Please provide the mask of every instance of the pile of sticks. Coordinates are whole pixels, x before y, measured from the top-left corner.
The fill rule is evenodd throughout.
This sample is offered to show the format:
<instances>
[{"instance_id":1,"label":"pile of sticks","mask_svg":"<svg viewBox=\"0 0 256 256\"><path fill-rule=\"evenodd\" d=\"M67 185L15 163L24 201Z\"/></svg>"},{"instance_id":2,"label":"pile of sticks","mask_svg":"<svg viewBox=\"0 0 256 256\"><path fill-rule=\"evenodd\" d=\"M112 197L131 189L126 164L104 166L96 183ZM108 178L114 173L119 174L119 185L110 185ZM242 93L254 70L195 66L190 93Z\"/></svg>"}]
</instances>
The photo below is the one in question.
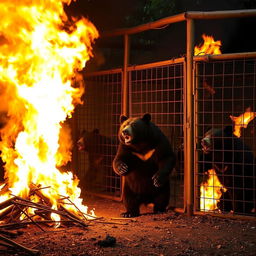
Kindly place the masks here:
<instances>
[{"instance_id":1,"label":"pile of sticks","mask_svg":"<svg viewBox=\"0 0 256 256\"><path fill-rule=\"evenodd\" d=\"M60 196L58 200L58 210L53 209L50 200L42 194L42 189L50 189L50 187L41 188L33 184L30 187L30 192L28 198L23 198L19 196L11 195L12 197L0 203L0 245L13 250L20 250L32 255L37 255L40 253L36 250L25 247L15 242L7 236L14 235L8 229L17 229L25 227L31 224L37 226L40 230L45 231L44 227L58 227L62 226L65 227L72 225L78 225L82 227L87 227L90 221L101 219L83 212L71 201L69 197ZM76 213L71 212L67 209L67 205L72 206ZM40 200L36 203L29 199L35 196ZM58 220L52 220L51 215L54 214L59 216ZM3 193L3 188L1 192Z\"/></svg>"},{"instance_id":2,"label":"pile of sticks","mask_svg":"<svg viewBox=\"0 0 256 256\"><path fill-rule=\"evenodd\" d=\"M21 226L25 226L31 224L37 225L42 231L43 229L41 224L52 226L52 225L59 226L67 226L71 223L85 227L87 226L86 220L90 220L97 219L96 217L83 212L68 198L70 197L60 196L58 200L58 210L53 209L49 199L42 194L41 189L47 189L51 187L40 188L32 184L30 188L30 193L28 198L23 198L18 196L12 195L12 197L4 202L0 203L0 222L4 222L6 227L10 227L17 228ZM38 203L33 202L29 199L30 197L36 195L40 199ZM51 213L59 215L60 219L56 221L52 220ZM72 208L76 210L76 213L70 212L65 206L68 205L72 205ZM33 215L29 214L28 208L34 208ZM0 224L0 228L4 226Z\"/></svg>"},{"instance_id":3,"label":"pile of sticks","mask_svg":"<svg viewBox=\"0 0 256 256\"><path fill-rule=\"evenodd\" d=\"M9 238L9 237L13 238L17 237L18 233L13 232L5 230L0 228L0 245L5 247L9 249L13 252L21 251L29 255L40 255L40 251L35 249L29 248L18 243Z\"/></svg>"}]
</instances>

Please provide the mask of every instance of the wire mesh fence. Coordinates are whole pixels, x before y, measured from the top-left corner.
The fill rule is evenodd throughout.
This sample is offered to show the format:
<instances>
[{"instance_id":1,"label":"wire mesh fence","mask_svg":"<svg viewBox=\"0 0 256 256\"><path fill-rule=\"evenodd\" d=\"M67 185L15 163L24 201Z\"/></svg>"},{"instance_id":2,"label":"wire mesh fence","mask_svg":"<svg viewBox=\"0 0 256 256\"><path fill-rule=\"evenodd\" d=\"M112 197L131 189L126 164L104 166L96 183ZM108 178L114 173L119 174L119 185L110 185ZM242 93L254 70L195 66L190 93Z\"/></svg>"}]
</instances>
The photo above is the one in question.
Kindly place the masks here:
<instances>
[{"instance_id":1,"label":"wire mesh fence","mask_svg":"<svg viewBox=\"0 0 256 256\"><path fill-rule=\"evenodd\" d=\"M106 71L92 75L86 76L86 87L84 98L84 104L77 109L76 114L77 126L80 131L86 130L85 138L88 143L93 145L84 152L79 152L78 163L78 172L84 188L88 191L104 195L120 196L121 190L121 181L119 177L114 174L111 164L117 148L117 135L119 127L119 118L122 111L121 93L122 89L121 83L122 79L121 73L112 73L112 71ZM178 63L167 64L155 63L146 67L141 66L137 66L128 71L129 95L129 116L141 116L145 113L150 113L153 120L160 128L169 139L177 156L177 165L171 176L171 206L183 208L183 193L184 165L183 136L183 94L184 72L184 61L178 61ZM99 155L104 158L106 162L101 161L101 166L97 162ZM97 181L97 173L100 173L101 182Z\"/></svg>"},{"instance_id":2,"label":"wire mesh fence","mask_svg":"<svg viewBox=\"0 0 256 256\"><path fill-rule=\"evenodd\" d=\"M196 212L232 213L246 215L254 215L256 206L256 131L255 127L256 123L256 60L251 58L227 59L223 56L222 60L200 61L195 61L194 81L195 87L194 110L194 140L195 144L194 161L194 208ZM110 70L93 74L86 76L86 88L83 105L79 107L76 113L77 126L80 131L87 130L87 141L95 146L79 153L78 166L78 172L84 188L88 191L106 196L121 198L122 186L120 177L115 174L112 169L112 161L115 155L118 143L117 138L119 126L119 118L122 112L122 72ZM177 164L171 175L171 188L170 207L184 208L184 158L186 154L184 150L184 122L185 104L184 100L185 66L184 58L174 61L169 61L129 67L128 72L129 99L128 104L130 117L141 116L146 113L151 113L152 121L158 125L171 142L177 157ZM97 153L92 154L90 150Z\"/></svg>"},{"instance_id":3,"label":"wire mesh fence","mask_svg":"<svg viewBox=\"0 0 256 256\"><path fill-rule=\"evenodd\" d=\"M256 205L256 194L255 190L256 184L256 132L255 127L256 121L254 118L256 115L256 59L245 59L222 60L196 63L195 79L196 83L195 116L195 139L197 146L195 157L195 180L196 184L195 199L195 208L200 211L230 213L251 215L255 214Z\"/></svg>"},{"instance_id":4,"label":"wire mesh fence","mask_svg":"<svg viewBox=\"0 0 256 256\"><path fill-rule=\"evenodd\" d=\"M173 207L183 208L183 189L184 171L183 132L183 93L184 71L184 64L182 60L180 63L168 64L154 66L154 64L147 67L139 66L133 68L133 70L129 71L129 78L130 92L129 97L130 101L129 105L130 109L129 114L134 117L137 116L141 116L145 113L150 113L152 116L152 120L164 133L168 138L172 145L177 157L177 165L171 175L171 195L170 206Z\"/></svg>"},{"instance_id":5,"label":"wire mesh fence","mask_svg":"<svg viewBox=\"0 0 256 256\"><path fill-rule=\"evenodd\" d=\"M106 72L108 73L89 75L85 77L85 85L84 104L77 108L76 115L77 128L80 134L80 138L84 138L84 150L78 153L78 175L80 179L83 190L94 193L98 193L117 198L121 196L121 182L120 177L115 174L112 169L112 162L117 149L117 133L119 126L119 119L121 112L121 91L122 73L119 71Z\"/></svg>"}]
</instances>

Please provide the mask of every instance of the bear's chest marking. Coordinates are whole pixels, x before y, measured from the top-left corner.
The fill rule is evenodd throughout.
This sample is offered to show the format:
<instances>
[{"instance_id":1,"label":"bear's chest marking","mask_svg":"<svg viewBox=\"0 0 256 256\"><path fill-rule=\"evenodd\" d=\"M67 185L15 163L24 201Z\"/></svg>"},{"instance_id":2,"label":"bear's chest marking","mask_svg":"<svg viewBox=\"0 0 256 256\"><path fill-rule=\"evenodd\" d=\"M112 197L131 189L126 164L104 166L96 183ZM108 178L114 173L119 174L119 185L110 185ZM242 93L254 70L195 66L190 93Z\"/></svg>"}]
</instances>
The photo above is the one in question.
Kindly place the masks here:
<instances>
[{"instance_id":1,"label":"bear's chest marking","mask_svg":"<svg viewBox=\"0 0 256 256\"><path fill-rule=\"evenodd\" d=\"M134 152L131 153L133 154L139 158L143 161L147 161L150 157L151 159L151 157L155 151L155 149L153 149L149 151L145 154L142 154Z\"/></svg>"}]
</instances>

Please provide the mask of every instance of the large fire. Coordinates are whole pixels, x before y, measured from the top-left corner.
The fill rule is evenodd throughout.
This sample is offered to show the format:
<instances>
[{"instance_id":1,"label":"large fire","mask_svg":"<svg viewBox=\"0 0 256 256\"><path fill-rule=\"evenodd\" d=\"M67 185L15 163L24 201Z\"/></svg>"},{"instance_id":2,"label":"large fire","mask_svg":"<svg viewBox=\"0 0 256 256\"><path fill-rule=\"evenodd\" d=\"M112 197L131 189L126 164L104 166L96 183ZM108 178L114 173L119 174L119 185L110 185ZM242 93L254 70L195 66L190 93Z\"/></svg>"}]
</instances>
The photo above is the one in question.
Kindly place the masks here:
<instances>
[{"instance_id":1,"label":"large fire","mask_svg":"<svg viewBox=\"0 0 256 256\"><path fill-rule=\"evenodd\" d=\"M234 130L233 134L238 137L242 136L241 135L241 128L247 128L248 125L250 121L252 121L256 116L256 112L252 112L251 113L250 108L246 110L246 112L237 117L230 115L231 120L233 121L235 125L234 126Z\"/></svg>"},{"instance_id":2,"label":"large fire","mask_svg":"<svg viewBox=\"0 0 256 256\"><path fill-rule=\"evenodd\" d=\"M76 104L81 103L80 98L83 93L82 81L76 73L84 68L85 63L92 55L92 42L98 37L98 33L94 25L84 18L78 19L72 18L70 21L64 11L64 4L70 4L71 0L1 0L0 5L0 89L2 104L4 104L7 115L8 122L1 131L0 149L2 158L5 163L5 183L1 192L0 203L14 195L30 199L37 203L40 199L35 195L31 197L31 187L49 187L40 191L48 199L53 209L57 209L61 195L69 198L76 204L68 206L72 212L77 212L76 206L84 212L88 210L82 203L78 181L71 172L61 172L56 168L66 164L71 158L70 143L63 125L66 119L71 117ZM72 86L75 81L76 87Z\"/></svg>"},{"instance_id":3,"label":"large fire","mask_svg":"<svg viewBox=\"0 0 256 256\"><path fill-rule=\"evenodd\" d=\"M221 183L219 180L217 175L214 169L210 169L209 171L208 169L208 175L209 177L207 181L202 183L200 187L200 210L205 211L213 211L218 209L218 202L219 202L222 195L222 192L226 192L227 190Z\"/></svg>"},{"instance_id":4,"label":"large fire","mask_svg":"<svg viewBox=\"0 0 256 256\"><path fill-rule=\"evenodd\" d=\"M204 34L203 33L202 37L204 41L204 43L199 45L200 46L195 46L194 51L194 55L196 56L200 55L213 54L221 54L221 50L220 49L221 45L221 41L215 41L213 37L212 36L208 36Z\"/></svg>"}]
</instances>

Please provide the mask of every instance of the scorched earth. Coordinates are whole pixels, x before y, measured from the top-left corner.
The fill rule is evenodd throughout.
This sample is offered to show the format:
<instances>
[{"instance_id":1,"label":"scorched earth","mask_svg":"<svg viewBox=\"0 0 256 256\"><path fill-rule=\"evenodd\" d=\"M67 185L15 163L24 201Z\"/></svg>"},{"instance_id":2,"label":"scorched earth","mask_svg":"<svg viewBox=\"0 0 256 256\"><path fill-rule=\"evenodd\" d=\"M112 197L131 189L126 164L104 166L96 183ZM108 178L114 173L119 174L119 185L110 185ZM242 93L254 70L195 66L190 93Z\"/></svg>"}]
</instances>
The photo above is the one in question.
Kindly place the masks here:
<instances>
[{"instance_id":1,"label":"scorched earth","mask_svg":"<svg viewBox=\"0 0 256 256\"><path fill-rule=\"evenodd\" d=\"M124 211L123 205L119 202L92 197L88 197L85 201L89 208L95 208L97 216L102 216L101 219L88 222L88 227L81 227L72 225L68 227L62 227L55 229L50 227L42 226L46 232L41 231L37 226L30 226L18 229L16 227L12 232L17 234L16 238L10 238L14 241L25 246L39 251L40 255L47 256L91 256L95 255L114 256L137 256L204 255L255 255L256 249L256 222L252 220L244 220L221 218L214 217L207 215L189 217L184 214L175 213L171 210L163 214L152 214L152 209L149 207L142 207L142 215L136 218L126 219L120 219L120 213ZM11 249L1 246L0 255L30 255L21 251Z\"/></svg>"}]
</instances>

